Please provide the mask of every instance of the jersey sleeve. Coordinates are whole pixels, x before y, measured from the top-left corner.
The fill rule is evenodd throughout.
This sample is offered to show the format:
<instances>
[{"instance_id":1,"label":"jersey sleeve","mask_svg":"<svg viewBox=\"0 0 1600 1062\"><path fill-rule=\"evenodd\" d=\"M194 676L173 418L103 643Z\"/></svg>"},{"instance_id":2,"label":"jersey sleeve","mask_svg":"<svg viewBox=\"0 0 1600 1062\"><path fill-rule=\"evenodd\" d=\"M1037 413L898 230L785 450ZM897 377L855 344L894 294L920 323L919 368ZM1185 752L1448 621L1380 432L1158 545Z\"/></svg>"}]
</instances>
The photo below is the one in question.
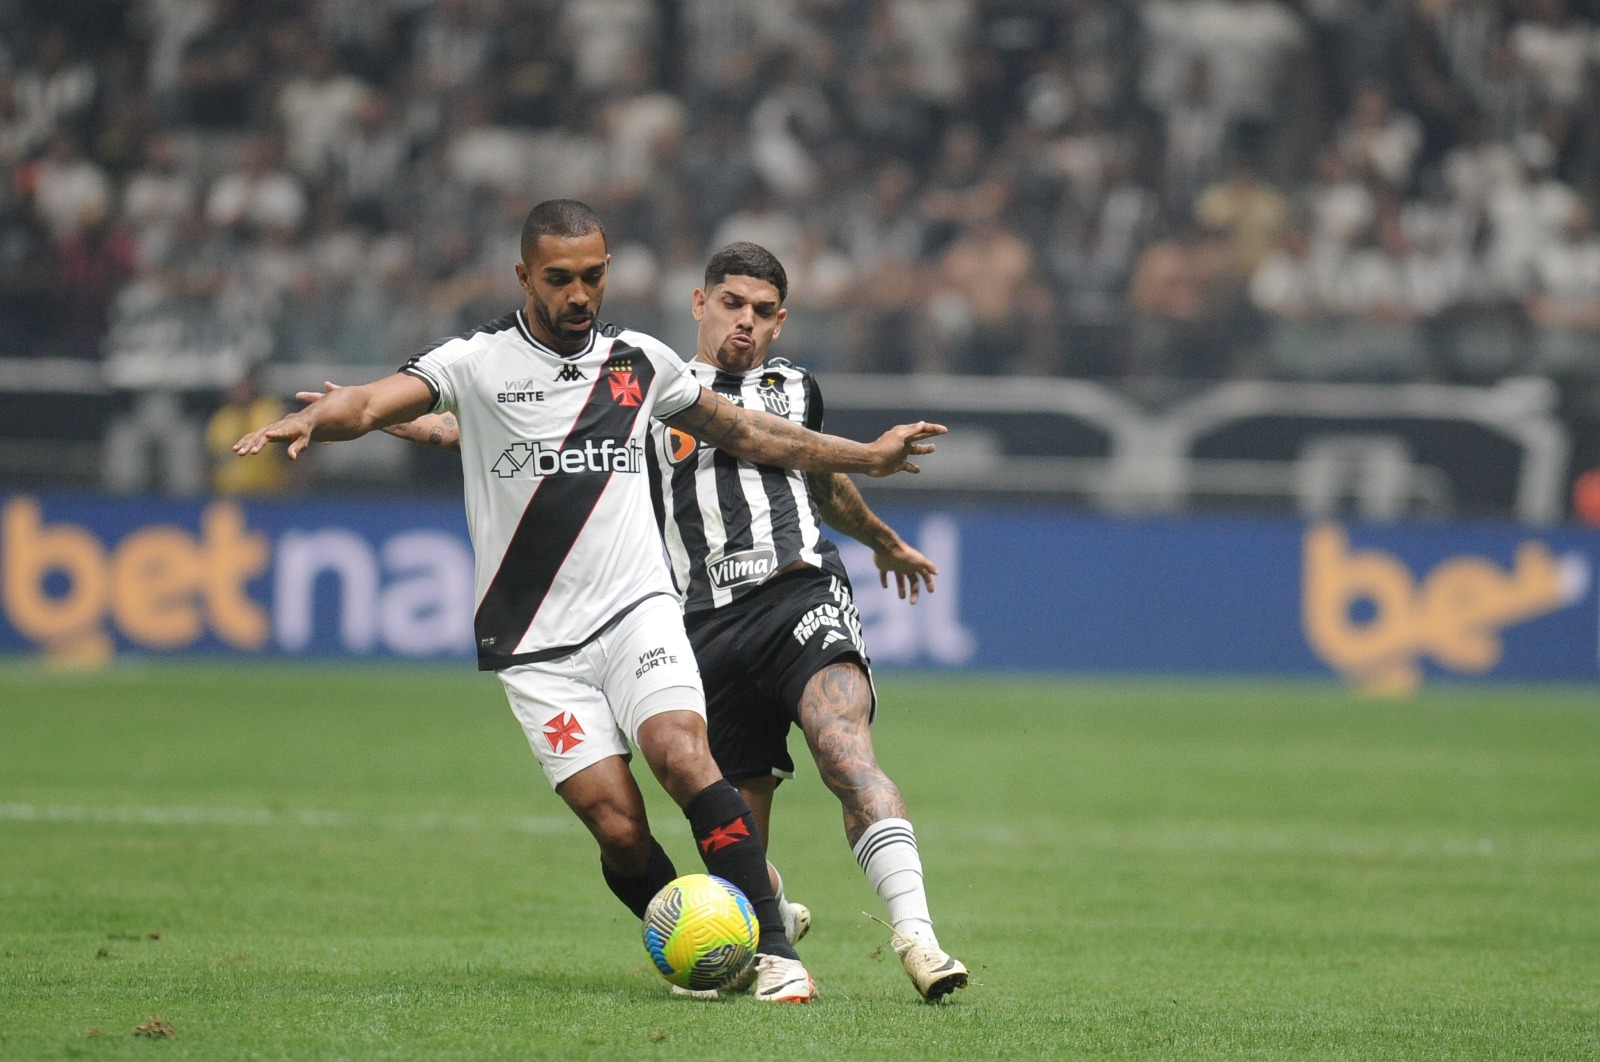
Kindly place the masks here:
<instances>
[{"instance_id":1,"label":"jersey sleeve","mask_svg":"<svg viewBox=\"0 0 1600 1062\"><path fill-rule=\"evenodd\" d=\"M805 405L804 426L810 430L819 433L823 431L824 404L819 384L811 373L807 372L803 376L803 384L806 398Z\"/></svg>"},{"instance_id":2,"label":"jersey sleeve","mask_svg":"<svg viewBox=\"0 0 1600 1062\"><path fill-rule=\"evenodd\" d=\"M659 420L664 420L691 407L699 398L701 385L674 350L650 336L635 334L631 338L656 366L658 383L651 409L651 416Z\"/></svg>"},{"instance_id":3,"label":"jersey sleeve","mask_svg":"<svg viewBox=\"0 0 1600 1062\"><path fill-rule=\"evenodd\" d=\"M447 340L412 357L400 368L400 372L418 378L427 385L435 398L430 412L457 411L456 369L459 363L463 345L457 340Z\"/></svg>"}]
</instances>

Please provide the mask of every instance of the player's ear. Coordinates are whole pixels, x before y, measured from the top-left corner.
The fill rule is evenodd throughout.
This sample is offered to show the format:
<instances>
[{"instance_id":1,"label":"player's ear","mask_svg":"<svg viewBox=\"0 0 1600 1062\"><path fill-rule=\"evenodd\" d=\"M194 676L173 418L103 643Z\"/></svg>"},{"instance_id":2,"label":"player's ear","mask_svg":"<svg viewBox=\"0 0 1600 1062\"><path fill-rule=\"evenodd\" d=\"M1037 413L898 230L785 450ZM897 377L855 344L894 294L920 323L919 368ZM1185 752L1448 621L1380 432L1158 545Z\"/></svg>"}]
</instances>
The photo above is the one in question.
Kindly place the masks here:
<instances>
[{"instance_id":1,"label":"player's ear","mask_svg":"<svg viewBox=\"0 0 1600 1062\"><path fill-rule=\"evenodd\" d=\"M692 293L691 300L691 311L694 318L697 322L702 320L708 298L707 293L702 289L697 287Z\"/></svg>"},{"instance_id":2,"label":"player's ear","mask_svg":"<svg viewBox=\"0 0 1600 1062\"><path fill-rule=\"evenodd\" d=\"M530 287L530 273L527 266L524 262L519 260L515 264L515 272L519 285L526 294L531 294Z\"/></svg>"},{"instance_id":3,"label":"player's ear","mask_svg":"<svg viewBox=\"0 0 1600 1062\"><path fill-rule=\"evenodd\" d=\"M779 308L775 315L775 326L772 337L775 341L781 333L782 326L787 316L787 308Z\"/></svg>"}]
</instances>

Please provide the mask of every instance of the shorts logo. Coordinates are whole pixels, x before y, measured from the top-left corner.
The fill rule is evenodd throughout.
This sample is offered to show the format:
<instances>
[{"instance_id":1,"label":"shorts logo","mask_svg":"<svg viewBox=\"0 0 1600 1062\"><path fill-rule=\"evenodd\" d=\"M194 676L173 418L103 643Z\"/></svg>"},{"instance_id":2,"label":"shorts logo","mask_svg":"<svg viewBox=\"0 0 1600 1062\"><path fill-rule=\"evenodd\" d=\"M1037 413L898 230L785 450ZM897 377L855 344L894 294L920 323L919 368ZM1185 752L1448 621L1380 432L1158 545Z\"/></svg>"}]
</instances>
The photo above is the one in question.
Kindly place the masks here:
<instances>
[{"instance_id":1,"label":"shorts logo","mask_svg":"<svg viewBox=\"0 0 1600 1062\"><path fill-rule=\"evenodd\" d=\"M793 629L793 635L800 644L804 645L820 630L826 628L828 632L822 643L821 648L825 648L835 642L846 640L842 611L837 605L823 604L815 607L805 614Z\"/></svg>"},{"instance_id":2,"label":"shorts logo","mask_svg":"<svg viewBox=\"0 0 1600 1062\"><path fill-rule=\"evenodd\" d=\"M543 731L553 751L564 754L583 742L584 732L575 717L568 713L560 713L545 724Z\"/></svg>"},{"instance_id":3,"label":"shorts logo","mask_svg":"<svg viewBox=\"0 0 1600 1062\"><path fill-rule=\"evenodd\" d=\"M568 364L563 367L556 376L557 382L568 382L583 381L587 379L584 373L575 365Z\"/></svg>"},{"instance_id":4,"label":"shorts logo","mask_svg":"<svg viewBox=\"0 0 1600 1062\"><path fill-rule=\"evenodd\" d=\"M639 407L642 401L642 391L634 373L630 372L613 372L608 379L612 396L618 405L624 407Z\"/></svg>"},{"instance_id":5,"label":"shorts logo","mask_svg":"<svg viewBox=\"0 0 1600 1062\"><path fill-rule=\"evenodd\" d=\"M709 579L714 589L724 589L761 582L774 571L776 563L776 553L770 549L753 549L729 554L715 562L708 561L706 566Z\"/></svg>"},{"instance_id":6,"label":"shorts logo","mask_svg":"<svg viewBox=\"0 0 1600 1062\"><path fill-rule=\"evenodd\" d=\"M758 393L766 409L774 415L785 417L789 415L791 407L790 399L786 391L782 389L781 382L775 377L769 376L762 379L758 386Z\"/></svg>"},{"instance_id":7,"label":"shorts logo","mask_svg":"<svg viewBox=\"0 0 1600 1062\"><path fill-rule=\"evenodd\" d=\"M640 655L635 677L640 679L648 672L658 667L678 663L678 657L673 654L669 654L665 648L654 648Z\"/></svg>"}]
</instances>

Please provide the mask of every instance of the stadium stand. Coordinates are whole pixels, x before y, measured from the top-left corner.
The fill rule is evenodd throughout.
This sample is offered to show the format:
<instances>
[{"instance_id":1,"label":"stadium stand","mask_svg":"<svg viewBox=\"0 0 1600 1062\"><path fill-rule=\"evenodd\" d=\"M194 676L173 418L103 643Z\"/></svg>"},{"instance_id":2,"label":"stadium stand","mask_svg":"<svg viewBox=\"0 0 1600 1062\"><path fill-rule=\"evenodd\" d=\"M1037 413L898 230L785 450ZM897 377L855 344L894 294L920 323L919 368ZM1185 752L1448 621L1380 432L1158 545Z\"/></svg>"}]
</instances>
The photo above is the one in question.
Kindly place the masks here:
<instances>
[{"instance_id":1,"label":"stadium stand","mask_svg":"<svg viewBox=\"0 0 1600 1062\"><path fill-rule=\"evenodd\" d=\"M1530 373L1557 383L1582 463L1600 463L1600 12L1593 0L637 0L6 0L0 17L0 392L36 407L4 434L0 476L87 465L110 420L200 424L229 384L253 367L385 366L514 302L515 223L533 201L559 193L589 200L607 221L616 257L606 313L686 346L686 295L708 250L731 238L757 239L791 268L793 323L784 342L809 365L828 372L1048 376L1091 380L1152 403L1234 380L1483 385Z\"/></svg>"}]
</instances>

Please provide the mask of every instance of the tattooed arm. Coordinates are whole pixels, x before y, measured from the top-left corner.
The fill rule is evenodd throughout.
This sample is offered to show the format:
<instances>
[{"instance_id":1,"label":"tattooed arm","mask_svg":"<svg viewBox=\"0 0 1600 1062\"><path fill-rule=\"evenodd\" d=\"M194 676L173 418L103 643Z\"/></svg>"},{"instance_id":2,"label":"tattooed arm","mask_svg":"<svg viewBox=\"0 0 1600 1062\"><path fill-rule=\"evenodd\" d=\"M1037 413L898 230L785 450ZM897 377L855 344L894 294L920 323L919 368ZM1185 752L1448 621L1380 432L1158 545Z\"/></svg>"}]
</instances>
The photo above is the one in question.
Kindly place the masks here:
<instances>
[{"instance_id":1,"label":"tattooed arm","mask_svg":"<svg viewBox=\"0 0 1600 1062\"><path fill-rule=\"evenodd\" d=\"M947 433L945 426L924 422L895 426L870 444L815 432L764 411L743 408L703 387L698 401L687 409L665 419L666 423L733 456L759 464L817 472L860 472L878 478L902 471L916 473L921 469L908 458L934 452L935 445L919 441Z\"/></svg>"},{"instance_id":2,"label":"tattooed arm","mask_svg":"<svg viewBox=\"0 0 1600 1062\"><path fill-rule=\"evenodd\" d=\"M432 406L434 398L427 385L415 377L400 372L367 384L336 389L317 402L242 437L233 447L235 454L246 455L258 453L271 442L285 442L288 458L295 459L312 441L334 441L355 439L373 430L408 421L423 413Z\"/></svg>"},{"instance_id":3,"label":"tattooed arm","mask_svg":"<svg viewBox=\"0 0 1600 1062\"><path fill-rule=\"evenodd\" d=\"M894 574L898 596L912 604L917 602L922 584L932 593L937 569L930 559L908 544L886 523L870 509L849 477L841 473L807 473L807 481L822 519L832 527L870 548L880 576L880 585L887 587L889 574Z\"/></svg>"},{"instance_id":4,"label":"tattooed arm","mask_svg":"<svg viewBox=\"0 0 1600 1062\"><path fill-rule=\"evenodd\" d=\"M458 422L454 414L447 412L442 414L427 414L402 423L384 426L381 430L395 437L451 453L460 453L460 432ZM325 392L297 392L295 398L308 406L329 394L342 389L342 385L324 381Z\"/></svg>"}]
</instances>

